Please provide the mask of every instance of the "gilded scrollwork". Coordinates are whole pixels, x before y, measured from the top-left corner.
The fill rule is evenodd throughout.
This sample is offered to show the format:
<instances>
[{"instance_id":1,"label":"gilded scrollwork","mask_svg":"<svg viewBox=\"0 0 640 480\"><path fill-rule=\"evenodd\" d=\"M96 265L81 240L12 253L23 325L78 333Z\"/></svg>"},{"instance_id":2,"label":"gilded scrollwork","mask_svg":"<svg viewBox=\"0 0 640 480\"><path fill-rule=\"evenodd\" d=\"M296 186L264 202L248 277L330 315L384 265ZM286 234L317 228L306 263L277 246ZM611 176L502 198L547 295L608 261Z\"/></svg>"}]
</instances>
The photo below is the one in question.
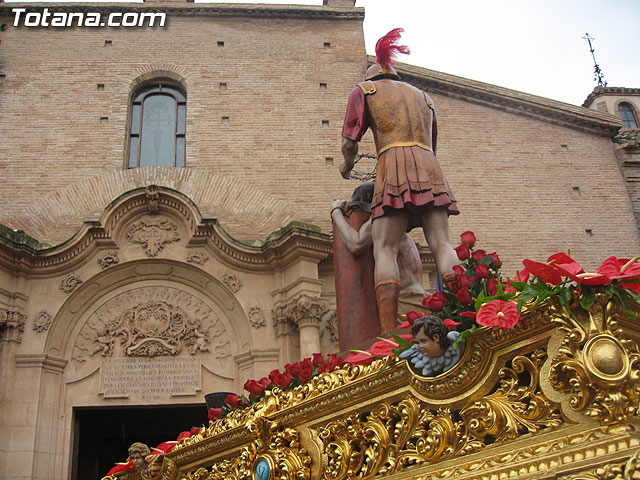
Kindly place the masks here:
<instances>
[{"instance_id":1,"label":"gilded scrollwork","mask_svg":"<svg viewBox=\"0 0 640 480\"><path fill-rule=\"evenodd\" d=\"M247 423L248 430L255 440L248 445L243 447L239 455L219 461L206 468L200 468L183 476L181 480L248 480L256 478L253 473L256 465L262 459L270 466L270 478L285 480L310 480L310 472L311 458L300 442L299 433L293 428L281 427L278 423L262 417L258 417Z\"/></svg>"},{"instance_id":2,"label":"gilded scrollwork","mask_svg":"<svg viewBox=\"0 0 640 480\"><path fill-rule=\"evenodd\" d=\"M557 407L539 392L539 371L545 359L545 351L538 350L532 354L532 359L522 356L515 357L512 361L512 368L502 368L499 372L499 386L495 392L471 404L460 411L460 415L466 423L469 432L479 438L485 438L488 434L496 441L502 441L514 438L523 433L535 433L543 428L556 427L562 423L561 415ZM529 383L522 385L522 373Z\"/></svg>"},{"instance_id":3,"label":"gilded scrollwork","mask_svg":"<svg viewBox=\"0 0 640 480\"><path fill-rule=\"evenodd\" d=\"M552 322L556 323L563 334L562 341L551 361L549 377L550 383L555 390L569 395L569 399L566 403L570 409L604 424L622 423L638 412L640 400L640 352L637 343L623 337L617 322L623 308L615 298L598 294L596 301L590 308L584 309L577 305L573 307L570 314L561 306L554 304L549 307Z\"/></svg>"}]
</instances>

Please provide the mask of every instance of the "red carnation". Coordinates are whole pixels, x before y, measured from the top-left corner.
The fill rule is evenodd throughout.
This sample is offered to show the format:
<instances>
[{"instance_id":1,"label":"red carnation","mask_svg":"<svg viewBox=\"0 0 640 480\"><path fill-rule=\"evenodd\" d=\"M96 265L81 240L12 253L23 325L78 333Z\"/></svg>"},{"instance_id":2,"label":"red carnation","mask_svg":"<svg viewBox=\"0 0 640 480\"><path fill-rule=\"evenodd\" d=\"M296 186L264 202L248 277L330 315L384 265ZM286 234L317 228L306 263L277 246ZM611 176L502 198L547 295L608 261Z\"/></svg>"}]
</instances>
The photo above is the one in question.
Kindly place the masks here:
<instances>
[{"instance_id":1,"label":"red carnation","mask_svg":"<svg viewBox=\"0 0 640 480\"><path fill-rule=\"evenodd\" d=\"M467 246L472 247L475 245L476 241L476 237L474 233L470 231L466 231L461 234L461 243L464 244L469 245Z\"/></svg>"},{"instance_id":2,"label":"red carnation","mask_svg":"<svg viewBox=\"0 0 640 480\"><path fill-rule=\"evenodd\" d=\"M519 319L516 303L500 300L494 300L481 306L476 315L476 321L479 325L504 328L510 328L517 324Z\"/></svg>"},{"instance_id":3,"label":"red carnation","mask_svg":"<svg viewBox=\"0 0 640 480\"><path fill-rule=\"evenodd\" d=\"M477 250L472 253L472 258L475 262L479 262L481 260L487 255L485 250L484 250L480 249L482 250Z\"/></svg>"},{"instance_id":4,"label":"red carnation","mask_svg":"<svg viewBox=\"0 0 640 480\"><path fill-rule=\"evenodd\" d=\"M220 408L210 408L208 412L208 418L209 420L213 420L218 418L220 417L222 413L222 409Z\"/></svg>"},{"instance_id":5,"label":"red carnation","mask_svg":"<svg viewBox=\"0 0 640 480\"><path fill-rule=\"evenodd\" d=\"M476 279L478 280L483 278L487 278L489 277L489 273L488 266L485 264L480 264L475 267L475 271Z\"/></svg>"},{"instance_id":6,"label":"red carnation","mask_svg":"<svg viewBox=\"0 0 640 480\"><path fill-rule=\"evenodd\" d=\"M237 407L243 403L242 397L239 396L234 394L230 394L226 396L225 401L226 404L233 409L237 408Z\"/></svg>"},{"instance_id":7,"label":"red carnation","mask_svg":"<svg viewBox=\"0 0 640 480\"><path fill-rule=\"evenodd\" d=\"M455 297L464 305L471 303L472 299L470 294L469 293L468 288L466 288L459 290L455 295Z\"/></svg>"},{"instance_id":8,"label":"red carnation","mask_svg":"<svg viewBox=\"0 0 640 480\"><path fill-rule=\"evenodd\" d=\"M455 251L459 259L462 260L468 259L470 256L470 249L468 245L467 244L463 244L455 248Z\"/></svg>"},{"instance_id":9,"label":"red carnation","mask_svg":"<svg viewBox=\"0 0 640 480\"><path fill-rule=\"evenodd\" d=\"M422 304L432 312L439 312L443 309L447 302L445 296L441 292L437 292L430 296L423 299Z\"/></svg>"}]
</instances>

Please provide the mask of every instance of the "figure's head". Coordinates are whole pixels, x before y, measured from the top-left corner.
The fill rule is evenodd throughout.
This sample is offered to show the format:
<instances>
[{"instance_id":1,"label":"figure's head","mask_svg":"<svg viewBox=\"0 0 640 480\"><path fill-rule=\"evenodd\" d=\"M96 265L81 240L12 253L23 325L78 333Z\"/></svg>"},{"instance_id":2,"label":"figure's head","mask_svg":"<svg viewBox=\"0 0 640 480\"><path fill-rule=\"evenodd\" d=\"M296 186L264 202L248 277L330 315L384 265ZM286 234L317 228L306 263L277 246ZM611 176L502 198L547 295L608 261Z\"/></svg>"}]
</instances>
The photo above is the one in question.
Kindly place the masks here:
<instances>
[{"instance_id":1,"label":"figure's head","mask_svg":"<svg viewBox=\"0 0 640 480\"><path fill-rule=\"evenodd\" d=\"M412 334L419 344L419 349L422 354L431 357L437 357L442 356L451 343L447 337L449 330L443 320L435 316L428 315L419 318L414 321L412 328Z\"/></svg>"},{"instance_id":2,"label":"figure's head","mask_svg":"<svg viewBox=\"0 0 640 480\"><path fill-rule=\"evenodd\" d=\"M372 202L375 182L373 181L368 181L363 183L356 187L352 195L351 201L355 201L359 202L370 203Z\"/></svg>"},{"instance_id":3,"label":"figure's head","mask_svg":"<svg viewBox=\"0 0 640 480\"><path fill-rule=\"evenodd\" d=\"M376 63L369 67L365 76L365 80L377 80L386 78L396 80L400 80L400 77L394 67L390 66L386 67Z\"/></svg>"},{"instance_id":4,"label":"figure's head","mask_svg":"<svg viewBox=\"0 0 640 480\"><path fill-rule=\"evenodd\" d=\"M150 448L145 444L140 442L136 442L131 445L128 450L129 455L135 468L139 470L147 467L147 463L145 457L150 454Z\"/></svg>"}]
</instances>

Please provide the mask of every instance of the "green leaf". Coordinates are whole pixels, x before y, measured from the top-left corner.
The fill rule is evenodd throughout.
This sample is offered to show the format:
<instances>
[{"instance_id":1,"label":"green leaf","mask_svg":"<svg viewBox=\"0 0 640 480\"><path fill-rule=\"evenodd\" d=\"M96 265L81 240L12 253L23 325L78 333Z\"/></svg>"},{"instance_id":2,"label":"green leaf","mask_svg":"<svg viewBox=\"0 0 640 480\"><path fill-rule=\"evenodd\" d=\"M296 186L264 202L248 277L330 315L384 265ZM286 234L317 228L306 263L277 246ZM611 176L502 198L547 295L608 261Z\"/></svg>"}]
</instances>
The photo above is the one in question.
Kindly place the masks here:
<instances>
[{"instance_id":1,"label":"green leaf","mask_svg":"<svg viewBox=\"0 0 640 480\"><path fill-rule=\"evenodd\" d=\"M484 257L479 261L478 260L477 264L484 264L489 265L493 263L493 258L490 256L488 255Z\"/></svg>"},{"instance_id":2,"label":"green leaf","mask_svg":"<svg viewBox=\"0 0 640 480\"><path fill-rule=\"evenodd\" d=\"M394 334L389 335L401 346L399 347L409 348L413 345L409 341L404 338Z\"/></svg>"},{"instance_id":3,"label":"green leaf","mask_svg":"<svg viewBox=\"0 0 640 480\"><path fill-rule=\"evenodd\" d=\"M559 293L558 298L560 303L565 309L569 315L570 316L571 316L571 312L569 304L572 294L571 290L567 288L563 288Z\"/></svg>"},{"instance_id":4,"label":"green leaf","mask_svg":"<svg viewBox=\"0 0 640 480\"><path fill-rule=\"evenodd\" d=\"M581 304L582 308L587 309L592 306L596 299L596 297L594 289L585 285L581 285Z\"/></svg>"},{"instance_id":5,"label":"green leaf","mask_svg":"<svg viewBox=\"0 0 640 480\"><path fill-rule=\"evenodd\" d=\"M467 338L479 329L476 325L474 325L469 329L462 331L454 343L452 347L455 351L457 349L460 342L466 341Z\"/></svg>"},{"instance_id":6,"label":"green leaf","mask_svg":"<svg viewBox=\"0 0 640 480\"><path fill-rule=\"evenodd\" d=\"M521 291L525 288L526 285L528 285L527 282L523 282L519 281L511 280L511 284L516 290Z\"/></svg>"}]
</instances>

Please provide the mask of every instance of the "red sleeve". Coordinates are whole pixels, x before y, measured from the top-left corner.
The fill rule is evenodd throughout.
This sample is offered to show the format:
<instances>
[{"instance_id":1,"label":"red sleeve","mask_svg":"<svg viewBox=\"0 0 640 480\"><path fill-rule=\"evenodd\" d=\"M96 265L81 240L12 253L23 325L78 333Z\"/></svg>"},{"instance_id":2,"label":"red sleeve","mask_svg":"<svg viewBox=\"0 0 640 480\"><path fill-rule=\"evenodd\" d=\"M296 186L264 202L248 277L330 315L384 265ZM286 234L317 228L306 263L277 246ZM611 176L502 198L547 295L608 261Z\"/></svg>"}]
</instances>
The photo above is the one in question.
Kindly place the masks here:
<instances>
[{"instance_id":1,"label":"red sleeve","mask_svg":"<svg viewBox=\"0 0 640 480\"><path fill-rule=\"evenodd\" d=\"M369 126L365 105L365 95L359 87L355 87L350 94L348 101L347 109L343 126L342 136L351 140L360 141Z\"/></svg>"}]
</instances>

